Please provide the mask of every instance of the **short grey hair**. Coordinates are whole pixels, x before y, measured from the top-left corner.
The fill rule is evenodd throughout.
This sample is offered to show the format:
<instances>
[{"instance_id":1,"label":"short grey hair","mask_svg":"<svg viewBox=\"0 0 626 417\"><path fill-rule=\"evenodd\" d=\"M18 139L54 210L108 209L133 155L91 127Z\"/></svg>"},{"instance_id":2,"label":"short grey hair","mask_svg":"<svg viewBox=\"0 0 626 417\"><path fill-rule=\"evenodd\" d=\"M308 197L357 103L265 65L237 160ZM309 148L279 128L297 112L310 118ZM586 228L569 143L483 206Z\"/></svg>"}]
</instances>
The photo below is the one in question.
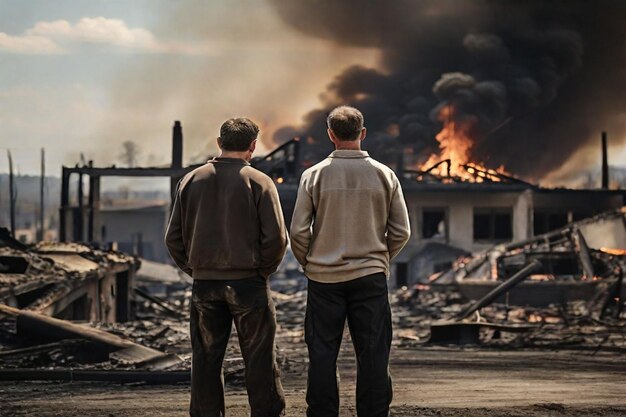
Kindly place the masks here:
<instances>
[{"instance_id":1,"label":"short grey hair","mask_svg":"<svg viewBox=\"0 0 626 417\"><path fill-rule=\"evenodd\" d=\"M327 118L327 126L333 133L338 140L345 141L350 141L358 139L361 132L364 126L364 119L362 113L356 108L348 106L339 106L331 111Z\"/></svg>"}]
</instances>

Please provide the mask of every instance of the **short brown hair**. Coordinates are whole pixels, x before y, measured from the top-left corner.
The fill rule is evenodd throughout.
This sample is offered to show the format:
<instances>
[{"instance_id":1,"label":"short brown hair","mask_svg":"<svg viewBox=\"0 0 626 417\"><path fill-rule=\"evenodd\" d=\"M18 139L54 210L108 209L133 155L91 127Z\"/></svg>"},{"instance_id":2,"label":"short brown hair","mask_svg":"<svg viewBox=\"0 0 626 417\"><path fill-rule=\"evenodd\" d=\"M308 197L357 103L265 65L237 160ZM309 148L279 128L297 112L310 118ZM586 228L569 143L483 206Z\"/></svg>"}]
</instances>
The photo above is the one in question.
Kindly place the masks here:
<instances>
[{"instance_id":1,"label":"short brown hair","mask_svg":"<svg viewBox=\"0 0 626 417\"><path fill-rule=\"evenodd\" d=\"M248 118L232 118L225 121L220 128L220 146L223 150L230 151L245 151L249 148L251 143L257 138L259 131L259 127Z\"/></svg>"},{"instance_id":2,"label":"short brown hair","mask_svg":"<svg viewBox=\"0 0 626 417\"><path fill-rule=\"evenodd\" d=\"M327 126L334 134L338 140L347 141L357 140L364 126L364 119L362 114L358 109L348 106L339 106L331 111L327 118Z\"/></svg>"}]
</instances>

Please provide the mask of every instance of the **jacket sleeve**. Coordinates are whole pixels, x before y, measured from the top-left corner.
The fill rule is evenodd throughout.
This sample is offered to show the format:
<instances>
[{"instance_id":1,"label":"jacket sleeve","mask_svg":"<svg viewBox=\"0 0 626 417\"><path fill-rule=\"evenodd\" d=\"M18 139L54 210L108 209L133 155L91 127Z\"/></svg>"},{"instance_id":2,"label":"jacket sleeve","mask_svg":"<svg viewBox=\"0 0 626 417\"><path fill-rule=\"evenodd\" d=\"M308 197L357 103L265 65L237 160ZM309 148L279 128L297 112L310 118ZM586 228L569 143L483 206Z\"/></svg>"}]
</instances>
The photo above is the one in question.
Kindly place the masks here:
<instances>
[{"instance_id":1,"label":"jacket sleeve","mask_svg":"<svg viewBox=\"0 0 626 417\"><path fill-rule=\"evenodd\" d=\"M392 197L387 225L387 244L390 260L394 258L402 249L408 241L410 237L410 226L408 212L399 181L394 177L395 188Z\"/></svg>"},{"instance_id":2,"label":"jacket sleeve","mask_svg":"<svg viewBox=\"0 0 626 417\"><path fill-rule=\"evenodd\" d=\"M268 186L263 189L259 202L259 215L261 230L261 240L260 245L261 259L259 272L263 277L267 277L276 271L283 258L286 249L287 241L287 233L278 193L275 185L270 180Z\"/></svg>"},{"instance_id":3,"label":"jacket sleeve","mask_svg":"<svg viewBox=\"0 0 626 417\"><path fill-rule=\"evenodd\" d=\"M311 227L314 215L314 208L312 198L307 189L305 176L303 176L299 186L297 198L290 228L291 244L291 248L297 261L304 267L307 263L306 259L309 251L309 247L311 239Z\"/></svg>"},{"instance_id":4,"label":"jacket sleeve","mask_svg":"<svg viewBox=\"0 0 626 417\"><path fill-rule=\"evenodd\" d=\"M182 222L182 213L180 193L180 184L179 182L172 211L165 236L165 243L171 257L180 269L189 275L192 275L192 271L188 264L187 253L184 242Z\"/></svg>"}]
</instances>

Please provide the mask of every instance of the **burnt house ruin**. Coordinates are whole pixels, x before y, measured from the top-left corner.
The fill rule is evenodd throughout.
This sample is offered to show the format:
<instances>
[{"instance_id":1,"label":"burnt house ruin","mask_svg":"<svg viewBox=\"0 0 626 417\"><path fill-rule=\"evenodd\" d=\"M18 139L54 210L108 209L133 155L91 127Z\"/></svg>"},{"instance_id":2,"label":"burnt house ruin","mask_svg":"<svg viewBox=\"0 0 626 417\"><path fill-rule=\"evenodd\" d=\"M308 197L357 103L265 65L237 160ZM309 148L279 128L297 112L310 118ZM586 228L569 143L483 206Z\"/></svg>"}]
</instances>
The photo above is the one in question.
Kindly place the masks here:
<instances>
[{"instance_id":1,"label":"burnt house ruin","mask_svg":"<svg viewBox=\"0 0 626 417\"><path fill-rule=\"evenodd\" d=\"M451 160L444 160L425 170L405 168L404 154L399 152L399 157L388 163L396 172L401 181L410 216L412 231L411 241L396 261L392 271L394 285L403 286L426 280L430 275L448 269L460 254L484 250L496 244L526 240L563 227L567 224L624 206L626 193L622 190L592 189L545 188L521 180L507 174L473 164L464 164L458 168L456 173L451 170ZM257 160L255 166L272 177L277 183L287 222L294 207L299 177L305 169L318 162L332 151L330 141L321 143L310 139L293 139L266 156ZM603 149L606 156L606 144Z\"/></svg>"},{"instance_id":2,"label":"burnt house ruin","mask_svg":"<svg viewBox=\"0 0 626 417\"><path fill-rule=\"evenodd\" d=\"M112 323L130 320L131 314L131 299L134 275L140 264L136 258L119 252L96 250L80 243L62 243L44 242L31 246L27 246L10 237L7 229L0 228L0 303L12 307L63 319L94 321Z\"/></svg>"},{"instance_id":3,"label":"burnt house ruin","mask_svg":"<svg viewBox=\"0 0 626 417\"><path fill-rule=\"evenodd\" d=\"M560 228L569 223L624 206L624 190L590 189L546 188L520 180L509 174L468 163L453 168L451 160L442 160L427 168L410 168L411 155L392 149L379 157L395 170L402 183L412 226L412 239L405 252L421 254L415 259L405 256L397 260L393 269L393 284L399 286L413 284L450 267L459 254L484 250L496 244L525 240ZM102 215L99 205L99 182L103 176L170 177L172 194L180 177L200 165L182 166L182 126L176 121L173 130L171 167L128 168L83 166L63 167L61 204L60 241L112 243L103 238ZM279 191L286 222L290 223L301 173L328 155L333 150L330 141L310 138L294 138L278 147L267 155L253 160L252 165L269 175L275 182ZM149 222L133 222L128 231L135 255L143 253L141 240L135 237L150 235L149 228L162 229L167 213L165 209L154 225ZM79 176L76 205L70 206L69 180L72 175ZM161 239L155 238L149 250L154 253L165 253ZM439 245L434 258L431 251L423 248L430 243ZM87 192L83 187L83 176L89 177ZM147 230L133 230L142 227Z\"/></svg>"}]
</instances>

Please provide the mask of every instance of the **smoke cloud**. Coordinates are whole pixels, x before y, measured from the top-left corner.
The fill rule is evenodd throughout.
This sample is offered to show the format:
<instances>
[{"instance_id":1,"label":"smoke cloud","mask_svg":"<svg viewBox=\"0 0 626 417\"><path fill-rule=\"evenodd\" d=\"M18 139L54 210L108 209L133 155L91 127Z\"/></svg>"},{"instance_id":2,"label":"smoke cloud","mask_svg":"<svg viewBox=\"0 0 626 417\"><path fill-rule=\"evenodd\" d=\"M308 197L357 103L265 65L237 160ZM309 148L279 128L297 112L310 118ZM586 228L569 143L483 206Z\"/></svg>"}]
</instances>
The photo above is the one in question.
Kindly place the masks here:
<instances>
[{"instance_id":1,"label":"smoke cloud","mask_svg":"<svg viewBox=\"0 0 626 417\"><path fill-rule=\"evenodd\" d=\"M434 136L442 129L438 114L444 106L454 105L454 119L473 122L471 158L494 168L504 165L508 171L530 180L539 180L558 170L579 151L599 142L600 131L609 130L611 141L624 137L625 127L619 120L626 112L626 42L626 2L605 0L518 1L508 0L402 0L390 1L269 0L283 20L305 34L334 42L338 45L380 48L382 67L353 66L336 76L324 94L325 105L305 116L304 125L284 128L276 132L275 139L282 142L293 135L319 137L325 135L324 117L337 104L351 104L364 112L368 129L367 147L378 159L393 161L398 149L408 147L425 159L439 148Z\"/></svg>"},{"instance_id":2,"label":"smoke cloud","mask_svg":"<svg viewBox=\"0 0 626 417\"><path fill-rule=\"evenodd\" d=\"M304 35L283 22L265 0L191 1L159 2L155 9L160 20L148 29L163 43L185 46L185 51L179 53L129 54L121 70L111 82L107 99L110 103L110 111L94 136L103 148L97 163L121 150L123 141L134 141L140 146L145 157L139 163L144 164L149 156L158 164L167 164L170 159L171 128L175 119L183 124L185 162L204 162L208 155L217 152L216 141L221 123L229 117L244 116L252 118L261 128L261 151L275 148L272 136L276 129L298 118L305 112L319 104L318 94L333 75L356 62L365 61L370 65L374 65L380 53L374 48L339 46L331 42Z\"/></svg>"}]
</instances>

